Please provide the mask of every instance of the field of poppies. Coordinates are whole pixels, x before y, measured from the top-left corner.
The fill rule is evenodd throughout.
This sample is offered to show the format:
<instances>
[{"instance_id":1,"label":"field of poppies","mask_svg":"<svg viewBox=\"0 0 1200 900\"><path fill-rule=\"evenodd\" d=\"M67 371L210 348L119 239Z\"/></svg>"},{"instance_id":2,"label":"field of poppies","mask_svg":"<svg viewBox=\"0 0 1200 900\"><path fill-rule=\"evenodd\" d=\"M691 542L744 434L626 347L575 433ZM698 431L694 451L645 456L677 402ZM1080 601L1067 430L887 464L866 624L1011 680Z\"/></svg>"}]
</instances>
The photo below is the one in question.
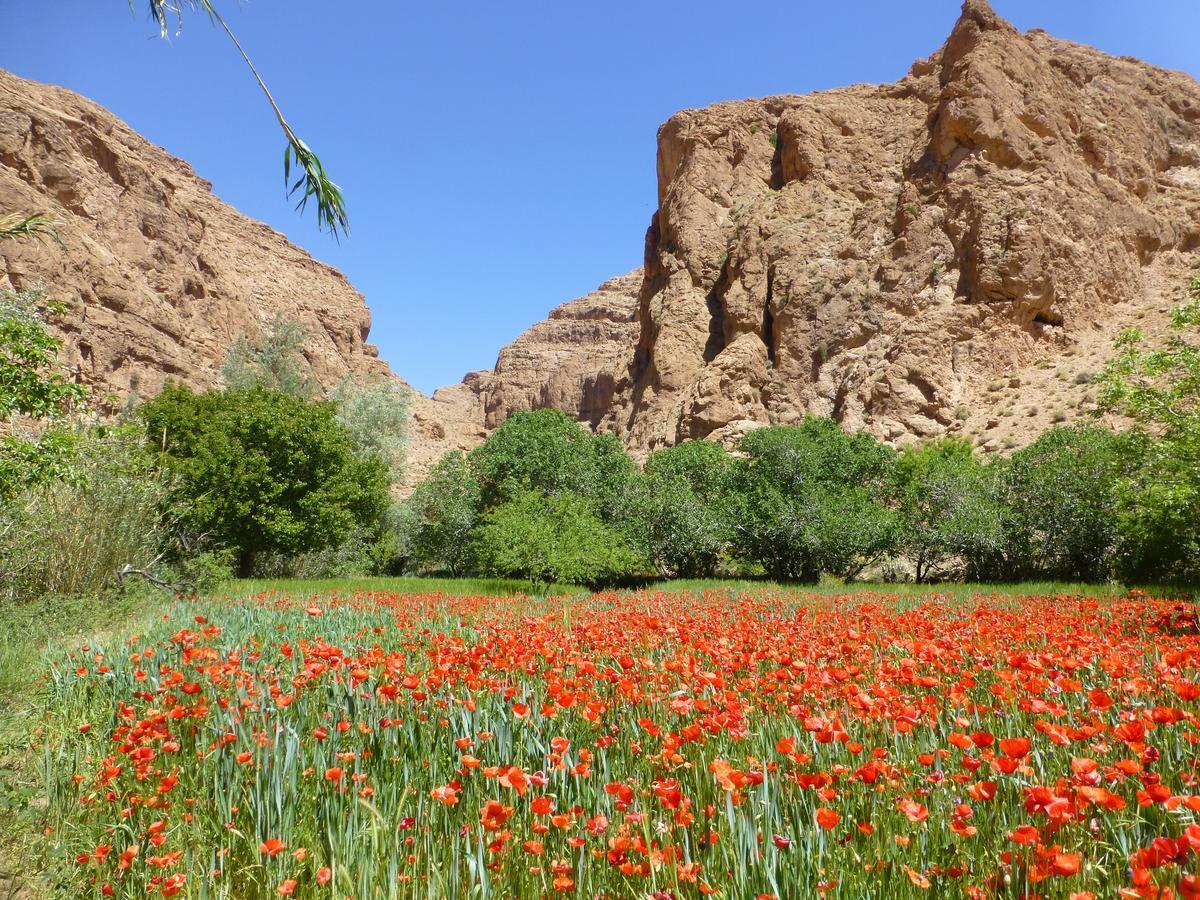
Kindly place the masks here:
<instances>
[{"instance_id":1,"label":"field of poppies","mask_svg":"<svg viewBox=\"0 0 1200 900\"><path fill-rule=\"evenodd\" d=\"M51 670L41 750L49 780L48 836L71 867L77 896L162 897L700 897L1200 897L1200 786L1198 782L1200 631L1192 605L1148 598L815 596L714 592L616 594L560 599L373 594L258 597L177 603L147 632L103 646L85 645Z\"/></svg>"}]
</instances>

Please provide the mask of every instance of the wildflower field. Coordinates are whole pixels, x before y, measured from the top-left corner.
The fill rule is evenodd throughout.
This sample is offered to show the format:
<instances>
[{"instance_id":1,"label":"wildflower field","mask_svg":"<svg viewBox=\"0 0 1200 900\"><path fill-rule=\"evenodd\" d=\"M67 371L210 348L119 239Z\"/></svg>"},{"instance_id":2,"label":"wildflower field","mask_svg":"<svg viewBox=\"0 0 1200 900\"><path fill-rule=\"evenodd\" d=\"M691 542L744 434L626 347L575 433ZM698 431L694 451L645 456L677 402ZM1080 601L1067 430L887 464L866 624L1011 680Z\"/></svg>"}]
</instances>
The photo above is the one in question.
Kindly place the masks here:
<instances>
[{"instance_id":1,"label":"wildflower field","mask_svg":"<svg viewBox=\"0 0 1200 900\"><path fill-rule=\"evenodd\" d=\"M49 837L71 863L79 897L606 897L619 898L1200 897L1200 784L1197 780L1200 638L1192 605L1148 598L816 596L698 592L613 594L553 599L374 594L258 597L178 603L145 633L64 656L50 674L42 751L49 780Z\"/></svg>"}]
</instances>

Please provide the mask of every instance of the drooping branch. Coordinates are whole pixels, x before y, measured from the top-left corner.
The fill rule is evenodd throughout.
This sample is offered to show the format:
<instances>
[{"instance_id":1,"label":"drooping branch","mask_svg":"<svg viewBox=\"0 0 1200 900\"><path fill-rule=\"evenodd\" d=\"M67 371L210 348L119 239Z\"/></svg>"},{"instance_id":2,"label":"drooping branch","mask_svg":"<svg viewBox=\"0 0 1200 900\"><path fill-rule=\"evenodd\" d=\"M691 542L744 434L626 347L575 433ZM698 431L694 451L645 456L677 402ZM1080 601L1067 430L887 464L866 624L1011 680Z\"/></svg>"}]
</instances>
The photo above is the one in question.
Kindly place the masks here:
<instances>
[{"instance_id":1,"label":"drooping branch","mask_svg":"<svg viewBox=\"0 0 1200 900\"><path fill-rule=\"evenodd\" d=\"M174 3L163 0L149 0L149 12L164 38L170 36L172 21L178 32L182 27L184 8L206 13L214 25L220 27L238 51L271 107L287 141L284 157L285 187L289 198L298 197L296 208L302 213L311 200L316 206L319 227L330 232L336 239L349 232L348 216L341 190L328 176L319 157L294 131L284 116L279 105L245 49L211 0L178 0ZM300 170L297 179L292 180L292 165ZM134 0L128 0L132 10Z\"/></svg>"}]
</instances>

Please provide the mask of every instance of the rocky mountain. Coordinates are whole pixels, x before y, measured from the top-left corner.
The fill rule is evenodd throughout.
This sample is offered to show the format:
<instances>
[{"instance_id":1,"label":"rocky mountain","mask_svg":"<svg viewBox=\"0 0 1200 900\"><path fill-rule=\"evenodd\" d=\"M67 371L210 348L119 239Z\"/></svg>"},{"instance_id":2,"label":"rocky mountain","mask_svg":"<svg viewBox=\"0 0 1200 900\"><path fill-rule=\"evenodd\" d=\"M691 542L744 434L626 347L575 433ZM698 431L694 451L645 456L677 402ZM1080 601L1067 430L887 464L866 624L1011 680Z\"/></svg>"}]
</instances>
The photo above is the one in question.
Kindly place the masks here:
<instances>
[{"instance_id":1,"label":"rocky mountain","mask_svg":"<svg viewBox=\"0 0 1200 900\"><path fill-rule=\"evenodd\" d=\"M101 107L69 91L28 81L0 71L0 211L38 211L58 220L66 248L32 240L0 242L0 285L20 290L38 285L70 307L59 323L67 366L98 395L155 394L169 377L201 388L217 383L226 352L240 334L255 337L280 311L303 324L308 336L307 356L317 380L327 388L348 374L361 378L391 376L367 339L371 319L363 298L339 271L315 260L268 226L252 220L218 200L188 164L155 147Z\"/></svg>"},{"instance_id":2,"label":"rocky mountain","mask_svg":"<svg viewBox=\"0 0 1200 900\"><path fill-rule=\"evenodd\" d=\"M491 428L511 409L553 405L595 425L602 396L612 395L597 427L615 432L633 449L644 451L692 438L735 438L749 428L823 414L896 443L943 434L968 435L989 450L1017 446L1053 423L1074 419L1089 406L1091 377L1108 357L1115 334L1132 324L1155 328L1200 261L1200 86L1193 78L1034 32L1020 33L981 0L968 0L946 44L897 83L738 102L677 113L658 134L658 207L647 234L645 276L636 301L636 328L605 334L594 370L607 385L602 393L578 389L588 370L576 331L560 329L565 306L504 351L492 379L476 377ZM616 338L627 337L622 368Z\"/></svg>"},{"instance_id":3,"label":"rocky mountain","mask_svg":"<svg viewBox=\"0 0 1200 900\"><path fill-rule=\"evenodd\" d=\"M1200 262L1200 85L1192 77L1008 25L982 0L968 0L945 45L896 83L727 103L671 116L658 133L658 207L647 232L644 267L560 307L501 351L495 367L425 397L414 395L412 458L415 476L448 449L473 447L515 411L555 406L595 429L613 431L637 454L695 437L732 441L748 429L818 413L898 444L944 433L968 436L988 451L1017 447L1049 425L1083 415L1116 333L1135 323L1153 332ZM187 165L151 145L96 105L71 93L0 74L0 209L43 209L63 221L70 252L32 242L0 244L0 282L22 287L38 282L73 301L63 326L68 361L82 379L104 391L153 393L168 377L208 386L237 334L256 332L280 310L301 321L310 335L310 363L325 386L344 376L389 377L368 341L369 313L343 276L217 200Z\"/></svg>"}]
</instances>

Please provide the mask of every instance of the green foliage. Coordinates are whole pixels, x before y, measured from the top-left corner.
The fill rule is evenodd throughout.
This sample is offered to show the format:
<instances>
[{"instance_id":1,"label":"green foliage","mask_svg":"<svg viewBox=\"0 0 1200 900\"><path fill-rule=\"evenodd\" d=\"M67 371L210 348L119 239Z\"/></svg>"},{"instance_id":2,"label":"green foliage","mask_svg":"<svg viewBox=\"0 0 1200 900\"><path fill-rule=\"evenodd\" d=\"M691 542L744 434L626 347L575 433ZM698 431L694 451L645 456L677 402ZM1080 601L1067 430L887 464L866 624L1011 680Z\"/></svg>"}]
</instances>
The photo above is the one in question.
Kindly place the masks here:
<instances>
[{"instance_id":1,"label":"green foliage","mask_svg":"<svg viewBox=\"0 0 1200 900\"><path fill-rule=\"evenodd\" d=\"M1120 485L1138 459L1138 435L1120 435L1096 426L1053 427L1032 444L1014 454L1005 470L1006 501L1009 511L1006 540L1013 561L1009 579L1037 577L1058 580L1103 581L1112 575L1118 536L1117 504Z\"/></svg>"},{"instance_id":2,"label":"green foliage","mask_svg":"<svg viewBox=\"0 0 1200 900\"><path fill-rule=\"evenodd\" d=\"M0 215L0 239L14 239L26 237L42 238L47 237L65 248L58 229L59 223L40 213L12 213L5 215Z\"/></svg>"},{"instance_id":3,"label":"green foliage","mask_svg":"<svg viewBox=\"0 0 1200 900\"><path fill-rule=\"evenodd\" d=\"M396 380L382 380L358 385L347 376L329 396L338 405L337 420L350 434L355 452L361 457L377 459L385 465L394 483L402 478L405 463L409 409L408 391Z\"/></svg>"},{"instance_id":4,"label":"green foliage","mask_svg":"<svg viewBox=\"0 0 1200 900\"><path fill-rule=\"evenodd\" d=\"M54 370L61 342L48 333L45 322L36 306L44 299L40 290L35 289L19 293L0 291L0 420L17 414L32 418L54 418L86 395L83 386L68 382L62 374ZM50 311L61 311L61 305L49 304Z\"/></svg>"},{"instance_id":5,"label":"green foliage","mask_svg":"<svg viewBox=\"0 0 1200 900\"><path fill-rule=\"evenodd\" d=\"M284 393L292 397L307 399L316 393L317 388L311 377L311 371L303 352L307 339L303 326L280 311L258 341L252 343L243 335L239 336L228 352L221 369L221 374L226 387L235 391L256 388Z\"/></svg>"},{"instance_id":6,"label":"green foliage","mask_svg":"<svg viewBox=\"0 0 1200 900\"><path fill-rule=\"evenodd\" d=\"M387 505L387 474L380 460L356 457L349 432L336 421L336 407L332 403L306 401L280 392L261 389L218 391L196 394L184 387L169 387L157 398L140 407L149 443L162 451L164 465L179 478L177 496L190 525L216 545L235 551L239 575L251 575L256 557L269 553L296 554L342 543L356 527L375 526Z\"/></svg>"},{"instance_id":7,"label":"green foliage","mask_svg":"<svg viewBox=\"0 0 1200 900\"><path fill-rule=\"evenodd\" d=\"M582 499L566 494L551 497L535 489L520 493L485 515L475 538L477 556L482 562L485 571L491 574L528 579L535 590L552 583L584 584L594 586L637 573L643 562L619 533L605 525Z\"/></svg>"},{"instance_id":8,"label":"green foliage","mask_svg":"<svg viewBox=\"0 0 1200 900\"><path fill-rule=\"evenodd\" d=\"M897 492L897 510L901 518L898 551L909 560L916 582L924 582L950 574L949 567L961 560L994 554L1001 548L1004 539L1002 509L989 489L987 472L966 441L948 438L905 450L899 457L896 474Z\"/></svg>"},{"instance_id":9,"label":"green foliage","mask_svg":"<svg viewBox=\"0 0 1200 900\"><path fill-rule=\"evenodd\" d=\"M411 557L418 567L460 575L471 569L471 538L482 507L482 491L462 451L451 451L432 467L426 479L417 486L406 504L411 511L408 525L410 529Z\"/></svg>"},{"instance_id":10,"label":"green foliage","mask_svg":"<svg viewBox=\"0 0 1200 900\"><path fill-rule=\"evenodd\" d=\"M900 522L882 500L895 466L895 453L863 432L850 437L832 420L807 417L802 427L768 427L747 434L739 447L746 458L737 460L732 472L730 504L734 543L745 556L760 563L770 576L779 580L815 582L823 572L849 578L857 574L893 547Z\"/></svg>"},{"instance_id":11,"label":"green foliage","mask_svg":"<svg viewBox=\"0 0 1200 900\"><path fill-rule=\"evenodd\" d=\"M25 489L0 509L0 584L7 600L25 603L46 596L78 596L98 594L116 586L119 574L126 566L142 572L163 571L160 562L177 537L175 517L169 504L171 480L156 468L136 429L96 429L77 437L72 478L45 482Z\"/></svg>"},{"instance_id":12,"label":"green foliage","mask_svg":"<svg viewBox=\"0 0 1200 900\"><path fill-rule=\"evenodd\" d=\"M636 468L614 436L605 434L595 435L558 410L545 409L534 412L519 412L511 417L480 447L471 452L469 462L481 485L483 505L492 508L528 491L539 491L550 496L573 494L593 502L602 515L613 509L636 472Z\"/></svg>"},{"instance_id":13,"label":"green foliage","mask_svg":"<svg viewBox=\"0 0 1200 900\"><path fill-rule=\"evenodd\" d=\"M1146 448L1139 467L1122 482L1120 494L1120 544L1117 567L1124 578L1135 581L1150 579L1186 584L1200 580L1200 276L1190 282L1187 301L1171 311L1171 336L1162 348L1146 348L1144 336L1137 330L1126 331L1118 340L1119 355L1101 376L1101 408L1127 415L1147 427L1156 437Z\"/></svg>"},{"instance_id":14,"label":"green foliage","mask_svg":"<svg viewBox=\"0 0 1200 900\"><path fill-rule=\"evenodd\" d=\"M714 574L729 542L729 525L724 503L724 491L733 460L720 445L709 441L692 441L654 452L647 461L638 518L641 538L658 571L664 575L690 578L707 577Z\"/></svg>"},{"instance_id":15,"label":"green foliage","mask_svg":"<svg viewBox=\"0 0 1200 900\"><path fill-rule=\"evenodd\" d=\"M0 437L0 500L10 498L23 487L47 483L70 474L75 440L67 432L53 425L87 394L84 386L69 382L55 367L61 343L49 333L37 305L44 303L42 291L35 289L23 292L0 291L0 422L10 423L7 432ZM22 435L11 419L20 416L36 423L28 435ZM46 303L51 312L61 312L61 304Z\"/></svg>"}]
</instances>

